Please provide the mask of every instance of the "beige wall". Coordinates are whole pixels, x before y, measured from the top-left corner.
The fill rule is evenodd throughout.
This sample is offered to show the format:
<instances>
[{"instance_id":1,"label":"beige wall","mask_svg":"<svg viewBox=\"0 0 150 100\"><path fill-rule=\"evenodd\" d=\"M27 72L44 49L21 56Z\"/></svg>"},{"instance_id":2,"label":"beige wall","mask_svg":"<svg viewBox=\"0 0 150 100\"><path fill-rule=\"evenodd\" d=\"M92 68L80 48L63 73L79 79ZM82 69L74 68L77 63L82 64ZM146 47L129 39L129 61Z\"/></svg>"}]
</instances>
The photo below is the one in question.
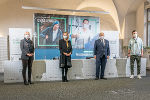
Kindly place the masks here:
<instances>
[{"instance_id":1,"label":"beige wall","mask_svg":"<svg viewBox=\"0 0 150 100\"><path fill-rule=\"evenodd\" d=\"M22 5L28 5L28 4L36 6L41 5L38 3L32 4L28 3L27 4L27 0L25 0L26 2L22 2L22 0L6 0L5 2L1 2L0 5L0 36L7 36L9 32L9 28L20 28L18 27L25 28L32 28L34 31L33 26L33 14L36 13L44 13L55 14L59 14L72 15L72 14L84 16L96 16L101 18L101 22L100 29L104 31L105 30L113 30L117 31L118 29L118 22L119 24L117 13L115 9L116 9L114 5L113 4L112 0L105 0L101 0L98 4L96 4L96 2L92 2L92 0L89 6L89 9L91 9L93 4L94 9L103 11L102 10L104 9L101 9L100 6L105 4L105 10L110 11L111 11L111 14L106 15L98 14L87 14L82 13L82 14L77 13L65 12L45 11L27 10L21 9ZM83 5L84 5L86 9L87 6L85 4L87 3L82 3L75 9L83 9L85 8L80 6ZM48 7L48 4L44 4L47 5ZM98 5L99 3L101 5L99 5L99 6ZM94 3L95 3L95 5L94 7ZM75 8L74 5L73 7ZM99 7L99 8L96 8L97 7ZM107 2L109 1L109 3Z\"/></svg>"},{"instance_id":2,"label":"beige wall","mask_svg":"<svg viewBox=\"0 0 150 100\"><path fill-rule=\"evenodd\" d=\"M144 4L145 3L141 4L139 8L137 9L136 16L136 28L138 32L140 37L143 38L144 28Z\"/></svg>"},{"instance_id":3,"label":"beige wall","mask_svg":"<svg viewBox=\"0 0 150 100\"><path fill-rule=\"evenodd\" d=\"M8 28L16 28L20 27L27 28L33 27L33 12L31 11L29 11L21 9L22 3L18 0L11 0L8 2L6 2L0 5L0 35L5 36L7 36L9 32Z\"/></svg>"},{"instance_id":4,"label":"beige wall","mask_svg":"<svg viewBox=\"0 0 150 100\"><path fill-rule=\"evenodd\" d=\"M123 30L124 35L123 46L128 46L128 42L131 37L132 37L131 33L133 30L137 30L139 37L142 38L142 39L144 43L145 46L146 44L146 35L143 33L145 33L144 30L144 1L138 8L136 11L137 12L131 12L126 15L125 19L124 28L124 32Z\"/></svg>"},{"instance_id":5,"label":"beige wall","mask_svg":"<svg viewBox=\"0 0 150 100\"><path fill-rule=\"evenodd\" d=\"M145 46L146 44L146 38L144 34L144 3L142 3L137 10L136 15L136 29L139 34L139 37L141 37L144 43Z\"/></svg>"},{"instance_id":6,"label":"beige wall","mask_svg":"<svg viewBox=\"0 0 150 100\"><path fill-rule=\"evenodd\" d=\"M123 9L124 13L122 13L121 8L122 7L121 4L120 0L87 0L89 1L88 3L84 1L81 0L77 1L73 0L76 5L77 6L73 5L72 8L73 9L79 9L86 10L86 9L90 10L105 11L109 11L110 13L109 15L95 14L87 14L81 13L83 14L77 13L65 12L45 11L27 10L21 9L22 5L37 6L41 5L41 7L47 6L45 7L47 7L50 5L55 8L59 6L50 4L49 4L46 2L43 3L45 4L41 4L42 1L40 0L33 0L27 1L29 0L23 0L25 2L22 2L22 0L4 0L6 1L4 2L0 2L0 35L7 36L9 32L8 31L9 28L19 28L17 27L26 28L32 28L34 31L33 26L33 14L36 13L40 13L59 14L72 15L91 16L96 16L101 18L101 22L100 29L103 31L109 30L112 31L117 31L121 30L120 34L123 34L123 44L125 46L127 46L128 42L131 37L131 33L133 29L136 29L142 38L144 40L145 40L144 29L144 2L140 4L140 5L137 10L138 11L127 13L127 11L125 9L126 6L122 6L125 8ZM67 7L72 7L71 6L71 1L67 0L66 1L70 3L69 4L68 6L64 6L61 4L57 4L61 7L60 8L66 7L68 9ZM118 28L120 28L119 21L120 17L123 21L121 23L121 29ZM119 2L118 5L114 5L113 1ZM58 3L55 2L59 0L56 0L54 3L56 4ZM47 1L51 2L53 1L49 0ZM124 0L122 0L122 1L124 5ZM130 0L128 0L129 3ZM66 0L62 0L64 1Z\"/></svg>"},{"instance_id":7,"label":"beige wall","mask_svg":"<svg viewBox=\"0 0 150 100\"><path fill-rule=\"evenodd\" d=\"M128 42L130 39L132 35L132 33L131 35L132 31L136 29L136 13L135 12L127 14L125 18L125 22L124 35L123 45L126 46L128 46Z\"/></svg>"}]
</instances>

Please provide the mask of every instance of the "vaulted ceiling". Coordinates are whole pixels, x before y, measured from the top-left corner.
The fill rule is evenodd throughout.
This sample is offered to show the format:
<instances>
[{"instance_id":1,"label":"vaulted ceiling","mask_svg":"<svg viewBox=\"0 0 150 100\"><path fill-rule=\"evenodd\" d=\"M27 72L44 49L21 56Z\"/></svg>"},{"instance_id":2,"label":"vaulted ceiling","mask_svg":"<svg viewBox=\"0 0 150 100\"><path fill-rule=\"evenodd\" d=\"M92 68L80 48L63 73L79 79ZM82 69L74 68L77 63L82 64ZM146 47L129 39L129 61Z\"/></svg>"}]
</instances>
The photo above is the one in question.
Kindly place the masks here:
<instances>
[{"instance_id":1,"label":"vaulted ceiling","mask_svg":"<svg viewBox=\"0 0 150 100\"><path fill-rule=\"evenodd\" d=\"M147 0L113 0L114 3L116 7L118 14L120 26L124 25L123 24L124 19L127 14L129 13L136 12L137 9L140 5L141 4Z\"/></svg>"},{"instance_id":2,"label":"vaulted ceiling","mask_svg":"<svg viewBox=\"0 0 150 100\"><path fill-rule=\"evenodd\" d=\"M56 13L73 15L94 16L98 16L102 19L101 23L108 25L106 24L111 24L114 30L120 30L121 25L122 27L123 20L127 13L135 12L141 3L147 1L145 0L18 0L18 2L21 2L23 6L41 7L42 8L51 8L66 9L83 10L100 11L106 11L111 13L107 15L102 14L98 14L82 13L64 12L56 12ZM10 1L11 0L0 0L0 5L7 5ZM50 11L46 11L44 12L48 12ZM53 13L55 13L54 11ZM12 1L13 3L13 0Z\"/></svg>"}]
</instances>

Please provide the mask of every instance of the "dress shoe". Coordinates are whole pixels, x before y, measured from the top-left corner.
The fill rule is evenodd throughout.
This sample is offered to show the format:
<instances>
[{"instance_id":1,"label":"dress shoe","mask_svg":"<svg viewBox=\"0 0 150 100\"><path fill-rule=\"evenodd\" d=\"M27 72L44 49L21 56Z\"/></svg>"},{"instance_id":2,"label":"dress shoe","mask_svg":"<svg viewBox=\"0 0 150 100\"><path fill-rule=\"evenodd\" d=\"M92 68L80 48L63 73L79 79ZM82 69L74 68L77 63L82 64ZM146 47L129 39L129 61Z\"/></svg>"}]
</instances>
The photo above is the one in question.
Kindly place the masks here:
<instances>
[{"instance_id":1,"label":"dress shoe","mask_svg":"<svg viewBox=\"0 0 150 100\"><path fill-rule=\"evenodd\" d=\"M68 82L68 80L65 80L65 82Z\"/></svg>"},{"instance_id":2,"label":"dress shoe","mask_svg":"<svg viewBox=\"0 0 150 100\"><path fill-rule=\"evenodd\" d=\"M27 82L30 84L35 84L33 82L29 81Z\"/></svg>"},{"instance_id":3,"label":"dress shoe","mask_svg":"<svg viewBox=\"0 0 150 100\"><path fill-rule=\"evenodd\" d=\"M65 80L62 80L62 82L65 82Z\"/></svg>"},{"instance_id":4,"label":"dress shoe","mask_svg":"<svg viewBox=\"0 0 150 100\"><path fill-rule=\"evenodd\" d=\"M65 82L65 78L66 77L62 76L62 82Z\"/></svg>"},{"instance_id":5,"label":"dress shoe","mask_svg":"<svg viewBox=\"0 0 150 100\"><path fill-rule=\"evenodd\" d=\"M25 81L24 84L25 85L29 85L29 83Z\"/></svg>"},{"instance_id":6,"label":"dress shoe","mask_svg":"<svg viewBox=\"0 0 150 100\"><path fill-rule=\"evenodd\" d=\"M65 82L68 82L67 75L64 77Z\"/></svg>"},{"instance_id":7,"label":"dress shoe","mask_svg":"<svg viewBox=\"0 0 150 100\"><path fill-rule=\"evenodd\" d=\"M100 78L96 77L95 80L98 80Z\"/></svg>"},{"instance_id":8,"label":"dress shoe","mask_svg":"<svg viewBox=\"0 0 150 100\"><path fill-rule=\"evenodd\" d=\"M101 79L107 80L107 78L101 77Z\"/></svg>"}]
</instances>

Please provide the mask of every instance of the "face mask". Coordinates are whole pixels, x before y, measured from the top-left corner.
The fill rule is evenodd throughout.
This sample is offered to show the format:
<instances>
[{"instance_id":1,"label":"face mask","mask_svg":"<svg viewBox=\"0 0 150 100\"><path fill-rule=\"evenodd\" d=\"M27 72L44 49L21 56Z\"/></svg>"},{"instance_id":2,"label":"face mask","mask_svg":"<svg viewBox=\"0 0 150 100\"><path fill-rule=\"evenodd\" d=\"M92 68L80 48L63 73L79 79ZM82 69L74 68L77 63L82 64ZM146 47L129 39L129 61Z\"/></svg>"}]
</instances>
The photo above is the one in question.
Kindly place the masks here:
<instances>
[{"instance_id":1,"label":"face mask","mask_svg":"<svg viewBox=\"0 0 150 100\"><path fill-rule=\"evenodd\" d=\"M133 38L137 38L137 34L133 34Z\"/></svg>"},{"instance_id":2,"label":"face mask","mask_svg":"<svg viewBox=\"0 0 150 100\"><path fill-rule=\"evenodd\" d=\"M67 39L67 36L63 36L64 39Z\"/></svg>"},{"instance_id":3,"label":"face mask","mask_svg":"<svg viewBox=\"0 0 150 100\"><path fill-rule=\"evenodd\" d=\"M89 25L87 24L83 24L83 28L84 28L88 29L89 27Z\"/></svg>"},{"instance_id":4,"label":"face mask","mask_svg":"<svg viewBox=\"0 0 150 100\"><path fill-rule=\"evenodd\" d=\"M103 39L104 39L104 36L101 36L98 38Z\"/></svg>"},{"instance_id":5,"label":"face mask","mask_svg":"<svg viewBox=\"0 0 150 100\"><path fill-rule=\"evenodd\" d=\"M25 35L25 38L28 39L31 37L29 35Z\"/></svg>"}]
</instances>

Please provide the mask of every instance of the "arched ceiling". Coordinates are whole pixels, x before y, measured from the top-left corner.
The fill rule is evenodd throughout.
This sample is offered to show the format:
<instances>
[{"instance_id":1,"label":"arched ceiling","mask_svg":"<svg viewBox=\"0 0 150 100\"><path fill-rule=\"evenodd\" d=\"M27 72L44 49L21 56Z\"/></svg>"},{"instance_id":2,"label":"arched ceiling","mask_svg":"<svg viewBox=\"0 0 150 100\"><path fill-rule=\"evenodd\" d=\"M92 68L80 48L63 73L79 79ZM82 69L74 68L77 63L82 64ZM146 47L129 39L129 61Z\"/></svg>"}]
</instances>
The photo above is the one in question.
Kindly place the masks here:
<instances>
[{"instance_id":1,"label":"arched ceiling","mask_svg":"<svg viewBox=\"0 0 150 100\"><path fill-rule=\"evenodd\" d=\"M119 18L120 25L122 26L125 16L129 13L136 12L137 8L141 5L139 4L143 4L141 3L147 1L145 0L113 0L114 3L117 9L118 14Z\"/></svg>"},{"instance_id":2,"label":"arched ceiling","mask_svg":"<svg viewBox=\"0 0 150 100\"><path fill-rule=\"evenodd\" d=\"M83 2L86 0L22 0L23 4L23 5L30 6L35 6L47 8L52 8L67 9L75 9L79 6L77 5L81 5L79 4Z\"/></svg>"},{"instance_id":3,"label":"arched ceiling","mask_svg":"<svg viewBox=\"0 0 150 100\"><path fill-rule=\"evenodd\" d=\"M107 21L108 25L110 25L114 26L113 29L114 30L120 30L119 25L118 17L116 9L112 0L22 0L24 6L40 7L43 8L50 8L67 9L82 10L99 11L106 11L111 13L109 15L99 14L83 13L75 13L69 12L71 13L67 12L66 14L73 15L90 16L99 16L102 20L103 18L103 22L106 21ZM60 14L62 13L61 11ZM46 12L48 12L47 10Z\"/></svg>"},{"instance_id":4,"label":"arched ceiling","mask_svg":"<svg viewBox=\"0 0 150 100\"><path fill-rule=\"evenodd\" d=\"M124 26L125 22L125 18L128 14L135 13L136 13L137 10L142 3L146 1L147 0L113 0L114 3L116 7L118 14L119 22L120 26L120 30L122 34L120 34L120 37L124 37L124 33L123 35L124 31L123 33L124 29L125 25Z\"/></svg>"},{"instance_id":5,"label":"arched ceiling","mask_svg":"<svg viewBox=\"0 0 150 100\"><path fill-rule=\"evenodd\" d=\"M111 13L109 15L99 14L95 14L81 13L63 12L45 11L42 12L49 12L56 13L73 15L74 14L80 15L93 16L98 16L102 19L104 23L112 23L107 25L113 25L113 29L119 31L122 26L123 26L123 22L126 15L127 14L133 12L135 12L138 7L142 2L147 1L145 0L18 0L18 2L21 2L23 6L41 7L42 8L50 8L67 9L84 10L101 11L107 11ZM0 0L0 5L2 5L6 4L11 0Z\"/></svg>"}]
</instances>

